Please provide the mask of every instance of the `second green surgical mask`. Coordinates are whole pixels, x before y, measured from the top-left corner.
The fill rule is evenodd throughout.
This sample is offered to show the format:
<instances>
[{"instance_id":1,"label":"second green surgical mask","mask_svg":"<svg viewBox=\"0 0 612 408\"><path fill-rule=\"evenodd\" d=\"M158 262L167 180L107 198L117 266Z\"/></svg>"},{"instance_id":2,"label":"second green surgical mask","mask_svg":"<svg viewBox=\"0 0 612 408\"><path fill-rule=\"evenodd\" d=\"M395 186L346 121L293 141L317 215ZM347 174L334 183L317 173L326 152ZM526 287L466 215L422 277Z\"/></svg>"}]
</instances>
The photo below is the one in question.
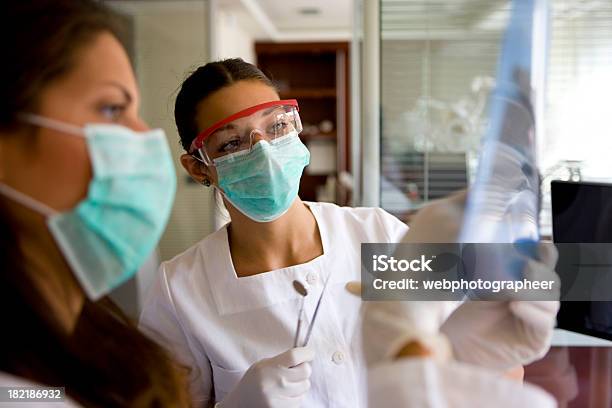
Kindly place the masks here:
<instances>
[{"instance_id":1,"label":"second green surgical mask","mask_svg":"<svg viewBox=\"0 0 612 408\"><path fill-rule=\"evenodd\" d=\"M140 132L114 124L87 124L83 128L53 119L31 114L22 114L22 120L34 125L55 130L70 136L62 137L85 137L92 168L92 178L89 184L87 196L72 209L60 212L5 184L0 183L0 193L29 208L46 216L48 229L81 285L91 300L97 300L134 276L158 243L170 215L176 188L176 178L171 154L164 131L160 129Z\"/></svg>"},{"instance_id":2,"label":"second green surgical mask","mask_svg":"<svg viewBox=\"0 0 612 408\"><path fill-rule=\"evenodd\" d=\"M303 170L310 162L310 153L306 147L299 138L296 131L288 135L271 141L261 141L255 144L249 152L244 154L238 153L215 160L215 164L218 176L218 184L223 194L234 207L251 219L258 222L270 222L282 216L289 208L297 196L301 177Z\"/></svg>"}]
</instances>

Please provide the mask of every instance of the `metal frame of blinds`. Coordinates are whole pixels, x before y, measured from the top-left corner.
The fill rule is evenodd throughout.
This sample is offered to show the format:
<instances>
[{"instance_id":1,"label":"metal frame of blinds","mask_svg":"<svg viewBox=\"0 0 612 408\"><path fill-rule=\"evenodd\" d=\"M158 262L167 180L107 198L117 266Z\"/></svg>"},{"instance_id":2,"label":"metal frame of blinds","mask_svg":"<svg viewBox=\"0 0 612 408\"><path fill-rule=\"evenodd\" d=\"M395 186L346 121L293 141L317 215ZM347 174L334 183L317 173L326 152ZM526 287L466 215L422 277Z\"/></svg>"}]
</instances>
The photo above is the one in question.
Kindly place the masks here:
<instances>
[{"instance_id":1,"label":"metal frame of blinds","mask_svg":"<svg viewBox=\"0 0 612 408\"><path fill-rule=\"evenodd\" d=\"M376 207L380 205L380 196L381 192L380 185L381 174L380 161L380 130L381 126L380 115L381 106L380 97L380 70L381 66L380 53L381 28L380 19L380 0L365 0L364 10L363 72L362 106L363 116L362 160L361 205Z\"/></svg>"}]
</instances>

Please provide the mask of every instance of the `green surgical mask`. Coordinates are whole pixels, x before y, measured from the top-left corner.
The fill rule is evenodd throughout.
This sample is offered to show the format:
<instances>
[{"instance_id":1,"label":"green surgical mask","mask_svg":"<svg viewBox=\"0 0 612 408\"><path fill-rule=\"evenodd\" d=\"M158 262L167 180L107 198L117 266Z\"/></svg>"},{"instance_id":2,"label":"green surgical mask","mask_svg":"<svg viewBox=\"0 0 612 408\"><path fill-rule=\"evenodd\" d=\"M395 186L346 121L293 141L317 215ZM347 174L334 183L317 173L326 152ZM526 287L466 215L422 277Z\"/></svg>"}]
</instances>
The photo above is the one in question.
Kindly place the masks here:
<instances>
[{"instance_id":1,"label":"green surgical mask","mask_svg":"<svg viewBox=\"0 0 612 408\"><path fill-rule=\"evenodd\" d=\"M286 213L297 196L299 188L300 179L304 168L309 164L311 154L299 138L297 132L292 132L286 136L268 141L263 140L258 142L247 152L241 152L222 157L214 161L218 176L218 183L222 193L229 202L244 215L257 222L271 222Z\"/></svg>"},{"instance_id":2,"label":"green surgical mask","mask_svg":"<svg viewBox=\"0 0 612 408\"><path fill-rule=\"evenodd\" d=\"M136 132L126 127L112 124L89 124L82 128L52 119L25 113L20 119L34 125L53 129L66 134L85 138L93 171L87 197L71 210L64 212L59 212L4 184L0 184L0 193L47 217L47 225L57 244L78 280L90 299L97 300L127 280L133 277L156 246L167 223L173 203L176 187L176 178L169 148L163 130L159 129L143 132Z\"/></svg>"}]
</instances>

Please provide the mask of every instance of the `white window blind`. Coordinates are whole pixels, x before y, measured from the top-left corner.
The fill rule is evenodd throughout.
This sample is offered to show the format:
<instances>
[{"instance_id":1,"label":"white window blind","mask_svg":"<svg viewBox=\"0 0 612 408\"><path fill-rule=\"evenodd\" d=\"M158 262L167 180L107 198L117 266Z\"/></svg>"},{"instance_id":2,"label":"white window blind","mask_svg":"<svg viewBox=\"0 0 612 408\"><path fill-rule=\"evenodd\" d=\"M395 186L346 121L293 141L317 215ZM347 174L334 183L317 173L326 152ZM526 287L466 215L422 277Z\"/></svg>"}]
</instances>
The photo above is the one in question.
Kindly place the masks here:
<instances>
[{"instance_id":1,"label":"white window blind","mask_svg":"<svg viewBox=\"0 0 612 408\"><path fill-rule=\"evenodd\" d=\"M485 125L487 95L493 83L501 38L508 20L511 3L507 1L477 0L429 1L405 0L381 0L381 99L382 103L381 128L381 206L401 217L430 199L434 199L466 186L475 169L479 144ZM544 125L544 133L538 138L540 169L544 175L568 160L582 160L584 175L601 178L612 170L612 165L602 164L600 147L605 147L607 156L612 152L612 126L604 124L612 89L612 0L552 0L551 5L551 34Z\"/></svg>"}]
</instances>

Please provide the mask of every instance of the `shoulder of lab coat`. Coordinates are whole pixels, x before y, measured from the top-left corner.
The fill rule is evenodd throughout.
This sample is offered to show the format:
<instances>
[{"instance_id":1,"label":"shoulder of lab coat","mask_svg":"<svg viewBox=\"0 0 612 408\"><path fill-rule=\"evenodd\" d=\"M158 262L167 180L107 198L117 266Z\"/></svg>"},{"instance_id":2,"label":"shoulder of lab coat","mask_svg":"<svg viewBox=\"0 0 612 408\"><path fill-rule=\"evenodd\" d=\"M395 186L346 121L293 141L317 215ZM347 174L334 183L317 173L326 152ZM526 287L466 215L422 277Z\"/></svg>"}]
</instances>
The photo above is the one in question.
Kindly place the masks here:
<instances>
[{"instance_id":1,"label":"shoulder of lab coat","mask_svg":"<svg viewBox=\"0 0 612 408\"><path fill-rule=\"evenodd\" d=\"M425 408L468 408L481 407L512 408L519 407L542 408L558 407L553 397L543 390L535 386L507 379L492 371L458 362L436 363L432 359L412 358L403 358L392 362L386 362L372 367L368 373L369 407L408 408L412 407Z\"/></svg>"},{"instance_id":2,"label":"shoulder of lab coat","mask_svg":"<svg viewBox=\"0 0 612 408\"><path fill-rule=\"evenodd\" d=\"M19 401L18 403L12 402L0 402L0 407L13 407L17 406L20 408L77 408L82 407L66 397L65 397L64 401L59 402L33 402ZM33 388L41 387L43 385L29 381L29 380L0 371L0 387L7 389L20 387ZM6 394L6 390L2 392Z\"/></svg>"},{"instance_id":3,"label":"shoulder of lab coat","mask_svg":"<svg viewBox=\"0 0 612 408\"><path fill-rule=\"evenodd\" d=\"M193 259L197 244L168 262L161 263L157 278L151 287L145 300L139 323L140 330L167 349L172 357L180 364L186 367L189 371L190 394L195 406L205 406L208 402L213 400L212 393L212 370L204 352L197 352L198 344L184 327L177 312L172 294L169 287L169 281L176 272L177 268L168 268L168 263L173 261Z\"/></svg>"},{"instance_id":4,"label":"shoulder of lab coat","mask_svg":"<svg viewBox=\"0 0 612 408\"><path fill-rule=\"evenodd\" d=\"M175 316L174 321L181 322L176 312L192 312L183 307L183 299L173 300L173 294L180 297L187 292L193 296L191 289L197 286L203 289L197 295L206 300L206 307L214 308L221 315L239 312L256 306L261 307L271 305L264 299L249 299L241 287L259 283L274 284L269 274L237 280L235 275L226 268L232 268L227 241L227 228L223 227L208 236L181 254L162 264L156 282L151 289L145 302L141 319L141 326L159 329L164 328L157 315L163 312ZM387 243L399 242L408 230L407 226L398 219L380 208L360 208L342 207L329 203L315 203L307 202L319 224L324 247L326 251L344 251L345 247L335 243L351 241L358 249L360 243L374 242ZM274 292L272 297L278 302L286 300L271 288L267 286L260 294L262 298L265 292ZM199 309L199 313L205 314L206 311ZM153 309L163 309L159 312Z\"/></svg>"},{"instance_id":5,"label":"shoulder of lab coat","mask_svg":"<svg viewBox=\"0 0 612 408\"><path fill-rule=\"evenodd\" d=\"M305 202L310 207L316 209L320 209L320 213L323 218L333 223L332 225L338 225L341 217L345 221L345 225L349 226L353 225L362 229L371 234L371 239L376 239L369 242L394 243L400 242L408 230L408 226L397 218L381 208L375 207L341 207L332 203L327 203Z\"/></svg>"}]
</instances>

